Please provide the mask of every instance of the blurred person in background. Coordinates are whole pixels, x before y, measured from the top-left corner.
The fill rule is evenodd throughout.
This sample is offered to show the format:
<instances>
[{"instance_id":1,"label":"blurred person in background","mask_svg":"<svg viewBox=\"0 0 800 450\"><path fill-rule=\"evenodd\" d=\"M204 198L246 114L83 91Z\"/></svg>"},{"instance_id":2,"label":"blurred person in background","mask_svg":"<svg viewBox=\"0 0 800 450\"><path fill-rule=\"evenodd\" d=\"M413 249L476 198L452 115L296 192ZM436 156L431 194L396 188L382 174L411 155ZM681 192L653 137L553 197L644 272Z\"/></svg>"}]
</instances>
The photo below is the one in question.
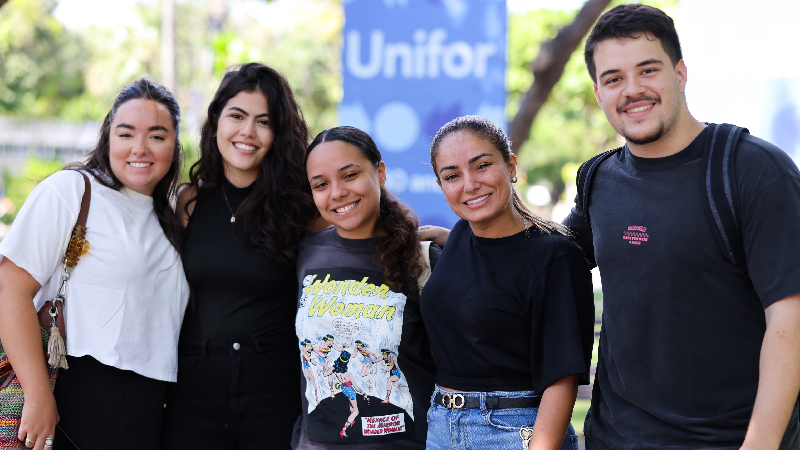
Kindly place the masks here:
<instances>
[{"instance_id":1,"label":"blurred person in background","mask_svg":"<svg viewBox=\"0 0 800 450\"><path fill-rule=\"evenodd\" d=\"M626 139L624 147L583 167L596 167L595 176L579 191L577 205L565 222L574 230L588 259L602 272L604 309L596 378L585 429L588 449L632 449L637 448L797 449L800 442L797 401L800 384L800 245L800 174L791 159L776 146L743 132L727 145L733 162L723 196L732 209L746 261L746 270L740 270L716 242L732 242L716 228L720 215L711 216L707 188L708 154L729 135L718 131L721 126L698 121L690 114L684 93L688 73L672 18L654 7L628 3L614 8L601 16L586 41L585 58L597 100L613 128ZM721 76L741 63L732 61L729 67L719 67Z\"/></svg>"}]
</instances>

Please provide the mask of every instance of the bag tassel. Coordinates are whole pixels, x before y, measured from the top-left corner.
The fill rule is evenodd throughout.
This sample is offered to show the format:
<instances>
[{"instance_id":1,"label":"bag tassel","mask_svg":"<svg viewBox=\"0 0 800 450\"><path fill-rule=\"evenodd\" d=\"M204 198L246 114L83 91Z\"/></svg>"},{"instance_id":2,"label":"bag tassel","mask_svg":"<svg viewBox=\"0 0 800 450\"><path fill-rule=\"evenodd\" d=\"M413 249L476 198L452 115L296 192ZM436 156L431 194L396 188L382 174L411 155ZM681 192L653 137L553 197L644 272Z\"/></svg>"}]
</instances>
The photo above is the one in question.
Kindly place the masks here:
<instances>
[{"instance_id":1,"label":"bag tassel","mask_svg":"<svg viewBox=\"0 0 800 450\"><path fill-rule=\"evenodd\" d=\"M47 346L48 358L48 364L54 368L58 368L69 369L66 357L66 348L64 340L61 336L59 328L54 325L50 329L50 335Z\"/></svg>"}]
</instances>

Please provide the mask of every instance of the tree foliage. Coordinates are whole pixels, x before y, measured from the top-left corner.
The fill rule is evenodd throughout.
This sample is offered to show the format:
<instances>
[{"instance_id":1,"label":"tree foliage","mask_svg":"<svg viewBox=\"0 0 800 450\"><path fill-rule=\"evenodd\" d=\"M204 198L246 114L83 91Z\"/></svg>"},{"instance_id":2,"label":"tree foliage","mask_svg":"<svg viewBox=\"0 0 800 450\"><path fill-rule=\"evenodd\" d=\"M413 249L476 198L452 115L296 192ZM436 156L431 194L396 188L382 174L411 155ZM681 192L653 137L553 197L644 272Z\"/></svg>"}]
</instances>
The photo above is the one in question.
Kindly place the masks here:
<instances>
[{"instance_id":1,"label":"tree foliage","mask_svg":"<svg viewBox=\"0 0 800 450\"><path fill-rule=\"evenodd\" d=\"M183 111L185 130L181 137L188 150L190 163L196 143L192 135L205 118L205 110L223 74L231 65L251 61L261 61L283 72L293 87L314 133L336 124L336 106L342 97L341 76L341 31L344 20L341 0L290 0L294 12L286 21L268 19L290 3L259 0L176 1L175 47L176 95ZM159 82L161 71L160 51L161 4L137 5L135 17L125 27L68 30L52 16L56 0L7 0L0 0L0 114L22 117L56 117L73 121L101 120L119 88L144 75ZM565 164L580 162L620 141L594 100L591 83L582 60L582 41L567 63L550 96L536 115L529 138L518 151L519 164L531 181L549 184L556 198L564 187L562 172ZM531 66L542 45L575 20L576 11L539 10L509 16L508 83L509 94L507 112L512 121L519 110L522 98L535 79ZM647 2L673 13L678 0L651 0ZM261 16L250 13L258 5Z\"/></svg>"},{"instance_id":2,"label":"tree foliage","mask_svg":"<svg viewBox=\"0 0 800 450\"><path fill-rule=\"evenodd\" d=\"M3 177L5 188L5 194L14 204L15 210L11 211L0 217L0 221L7 224L12 223L17 213L27 197L36 185L45 178L63 167L63 162L55 160L43 160L35 158L31 158L27 160L23 169L19 174L13 175L7 171L3 172Z\"/></svg>"},{"instance_id":3,"label":"tree foliage","mask_svg":"<svg viewBox=\"0 0 800 450\"><path fill-rule=\"evenodd\" d=\"M622 144L622 140L608 123L602 110L597 104L593 91L593 84L587 72L583 58L584 37L570 57L560 78L553 88L548 99L535 116L528 140L523 144L518 152L518 160L530 183L546 184L551 190L554 202L561 196L565 187L565 181L574 182L574 168L581 162L600 152ZM519 110L522 99L534 80L531 62L536 59L542 44L553 39L560 29L573 23L578 12L573 11L539 10L510 16L509 25L509 56L507 82L509 93L507 109L509 118L513 119ZM674 18L678 0L651 0L642 2L663 9ZM628 1L614 0L607 9Z\"/></svg>"},{"instance_id":4,"label":"tree foliage","mask_svg":"<svg viewBox=\"0 0 800 450\"><path fill-rule=\"evenodd\" d=\"M55 0L11 0L2 10L0 17L0 114L12 116L33 117L52 117L81 118L86 88L83 72L86 62L86 45L81 36L68 30L51 15L56 4Z\"/></svg>"}]
</instances>

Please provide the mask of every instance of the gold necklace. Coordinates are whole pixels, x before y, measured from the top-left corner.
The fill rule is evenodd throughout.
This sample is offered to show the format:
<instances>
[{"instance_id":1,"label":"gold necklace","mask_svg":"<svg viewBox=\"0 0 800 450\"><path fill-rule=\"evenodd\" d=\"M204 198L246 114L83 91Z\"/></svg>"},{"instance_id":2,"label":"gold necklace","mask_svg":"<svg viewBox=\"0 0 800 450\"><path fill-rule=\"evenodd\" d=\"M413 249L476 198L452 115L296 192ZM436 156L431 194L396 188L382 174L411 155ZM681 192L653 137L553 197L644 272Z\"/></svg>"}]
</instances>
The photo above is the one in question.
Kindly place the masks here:
<instances>
[{"instance_id":1,"label":"gold necklace","mask_svg":"<svg viewBox=\"0 0 800 450\"><path fill-rule=\"evenodd\" d=\"M230 205L225 192L224 186L225 185L221 183L222 190L227 207L228 205L229 210L231 213L231 217L230 221L231 223L235 223L236 219L235 218L235 214L238 213L238 212L241 207L241 204L237 209L236 213L234 213Z\"/></svg>"}]
</instances>

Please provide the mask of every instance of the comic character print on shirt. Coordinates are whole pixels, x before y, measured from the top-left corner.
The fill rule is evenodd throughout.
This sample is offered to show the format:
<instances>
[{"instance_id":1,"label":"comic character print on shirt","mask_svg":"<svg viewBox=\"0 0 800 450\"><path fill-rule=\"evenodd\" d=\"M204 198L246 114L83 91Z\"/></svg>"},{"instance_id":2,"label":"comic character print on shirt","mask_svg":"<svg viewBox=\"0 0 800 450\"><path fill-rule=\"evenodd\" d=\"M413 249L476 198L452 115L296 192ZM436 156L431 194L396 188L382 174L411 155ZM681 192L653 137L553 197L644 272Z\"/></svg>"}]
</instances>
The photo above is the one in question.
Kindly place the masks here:
<instances>
[{"instance_id":1,"label":"comic character print on shirt","mask_svg":"<svg viewBox=\"0 0 800 450\"><path fill-rule=\"evenodd\" d=\"M308 436L310 441L331 444L371 444L415 437L412 397L397 359L403 324L403 315L407 300L404 294L392 291L383 281L379 272L351 268L309 269L304 276L296 323L296 332L300 340L301 360L306 381L305 395L308 401Z\"/></svg>"},{"instance_id":2,"label":"comic character print on shirt","mask_svg":"<svg viewBox=\"0 0 800 450\"><path fill-rule=\"evenodd\" d=\"M311 364L316 365L317 363L313 358L312 354L314 350L312 343L309 339L305 339L300 342L302 366L304 374L308 380L309 384L314 385L314 393L315 403L319 403L317 387L313 369L312 370Z\"/></svg>"}]
</instances>

